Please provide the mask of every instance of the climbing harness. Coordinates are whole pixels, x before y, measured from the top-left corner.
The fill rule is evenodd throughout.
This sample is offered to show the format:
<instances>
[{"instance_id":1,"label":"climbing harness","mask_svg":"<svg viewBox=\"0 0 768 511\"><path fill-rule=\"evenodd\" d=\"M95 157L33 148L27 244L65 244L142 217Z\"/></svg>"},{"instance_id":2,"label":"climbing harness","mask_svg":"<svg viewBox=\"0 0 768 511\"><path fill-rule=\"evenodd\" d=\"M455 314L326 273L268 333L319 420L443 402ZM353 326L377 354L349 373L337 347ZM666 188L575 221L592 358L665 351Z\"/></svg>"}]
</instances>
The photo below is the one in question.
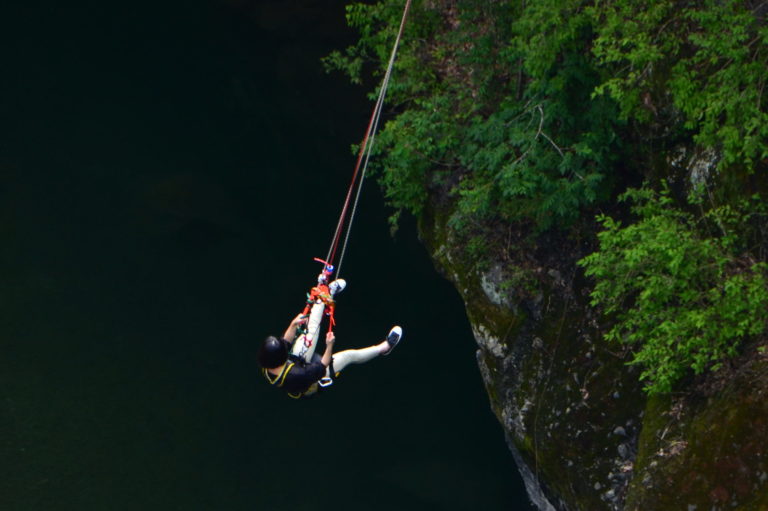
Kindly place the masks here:
<instances>
[{"instance_id":1,"label":"climbing harness","mask_svg":"<svg viewBox=\"0 0 768 511\"><path fill-rule=\"evenodd\" d=\"M316 261L323 263L323 268L317 279L317 285L313 287L307 295L306 303L301 315L308 318L307 323L297 329L298 336L291 349L292 354L304 358L308 361L314 351L314 344L318 336L323 316L329 316L329 333L336 324L334 315L335 309L335 303L329 283L329 277L333 274L334 267L323 260L315 258Z\"/></svg>"},{"instance_id":2,"label":"climbing harness","mask_svg":"<svg viewBox=\"0 0 768 511\"><path fill-rule=\"evenodd\" d=\"M361 144L351 180L328 252L325 259L313 258L324 266L317 280L317 285L310 289L302 315L310 315L306 325L298 331L299 336L292 350L293 354L304 357L313 352L312 348L318 334L323 314L329 317L328 332L332 332L335 325L335 303L329 284L331 275L336 271L336 279L340 277L341 266L345 256L352 225L354 220L373 145L392 72L396 55L412 0L406 0L399 28L379 91L378 97ZM339 253L338 263L334 266L337 253ZM324 385L330 385L332 380Z\"/></svg>"},{"instance_id":3,"label":"climbing harness","mask_svg":"<svg viewBox=\"0 0 768 511\"><path fill-rule=\"evenodd\" d=\"M288 360L281 371L280 374L276 375L271 374L266 368L262 370L265 377L270 384L278 388L282 388L284 386L287 375L296 365L297 361L294 355L290 355ZM311 385L304 391L295 393L288 392L289 397L296 399L313 395L321 388L327 387L333 383L333 378L327 377L323 377L321 380ZM300 359L297 363L301 363Z\"/></svg>"},{"instance_id":4,"label":"climbing harness","mask_svg":"<svg viewBox=\"0 0 768 511\"><path fill-rule=\"evenodd\" d=\"M270 373L267 369L263 369L263 373L269 383L278 387L282 387L288 374L294 366L296 364L292 361L285 364L282 370L279 375L275 376Z\"/></svg>"},{"instance_id":5,"label":"climbing harness","mask_svg":"<svg viewBox=\"0 0 768 511\"><path fill-rule=\"evenodd\" d=\"M321 388L325 388L331 386L339 375L339 373L335 371L333 363L334 361L332 357L327 372L328 375L320 379L317 383Z\"/></svg>"}]
</instances>

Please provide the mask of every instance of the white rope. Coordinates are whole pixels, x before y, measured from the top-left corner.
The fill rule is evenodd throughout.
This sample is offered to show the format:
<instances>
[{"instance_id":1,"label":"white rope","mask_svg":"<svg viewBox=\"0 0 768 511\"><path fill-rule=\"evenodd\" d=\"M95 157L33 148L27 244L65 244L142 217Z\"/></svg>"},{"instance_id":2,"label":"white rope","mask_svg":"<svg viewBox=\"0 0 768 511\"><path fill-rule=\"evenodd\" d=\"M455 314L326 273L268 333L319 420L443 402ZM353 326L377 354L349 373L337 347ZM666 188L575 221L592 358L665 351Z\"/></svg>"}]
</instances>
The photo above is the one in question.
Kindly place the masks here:
<instances>
[{"instance_id":1,"label":"white rope","mask_svg":"<svg viewBox=\"0 0 768 511\"><path fill-rule=\"evenodd\" d=\"M412 0L407 0L403 13L399 29L382 83L374 110L374 119L365 138L366 142L365 155L361 174L357 188L352 210L349 219L344 241L336 270L336 278L340 278L341 268L346 251L351 231L363 185L382 110L391 76L398 47L403 33L408 11ZM338 225L336 234L338 234Z\"/></svg>"}]
</instances>

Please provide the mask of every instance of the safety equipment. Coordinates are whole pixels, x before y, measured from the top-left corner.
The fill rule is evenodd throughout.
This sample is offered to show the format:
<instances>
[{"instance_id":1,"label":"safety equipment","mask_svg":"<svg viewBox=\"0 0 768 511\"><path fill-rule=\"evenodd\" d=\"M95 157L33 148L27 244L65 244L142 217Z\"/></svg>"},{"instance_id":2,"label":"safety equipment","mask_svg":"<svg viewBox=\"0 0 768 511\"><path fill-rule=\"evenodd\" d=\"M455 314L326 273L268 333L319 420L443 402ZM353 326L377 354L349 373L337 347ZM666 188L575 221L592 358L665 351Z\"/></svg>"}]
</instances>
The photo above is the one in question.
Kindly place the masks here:
<instances>
[{"instance_id":1,"label":"safety equipment","mask_svg":"<svg viewBox=\"0 0 768 511\"><path fill-rule=\"evenodd\" d=\"M309 317L306 327L299 330L299 337L293 345L292 354L309 360L314 352L314 346L323 316L327 315L329 319L328 331L332 332L335 322L335 304L332 291L329 287L329 277L335 272L338 281L340 273L365 176L379 123L382 110L394 65L395 58L404 29L408 13L412 0L406 0L399 28L382 82L379 89L379 94L359 151L352 178L327 255L324 260L315 257L315 261L323 263L323 269L318 278L317 284L307 295L307 301L302 314ZM338 263L334 262L339 251ZM351 201L354 193L354 202Z\"/></svg>"},{"instance_id":2,"label":"safety equipment","mask_svg":"<svg viewBox=\"0 0 768 511\"><path fill-rule=\"evenodd\" d=\"M270 384L279 388L283 387L287 376L291 370L295 367L296 362L290 361L286 363L281 371L279 375L272 375L267 369L263 369L263 373L265 377ZM310 396L318 392L320 387L317 382L309 386L305 391L296 393L287 392L288 396L294 399L298 399Z\"/></svg>"},{"instance_id":3,"label":"safety equipment","mask_svg":"<svg viewBox=\"0 0 768 511\"><path fill-rule=\"evenodd\" d=\"M318 336L322 319L326 314L329 318L329 326L328 331L332 332L335 322L335 302L328 281L334 270L333 266L322 260L315 257L315 261L323 263L323 269L317 279L317 285L313 287L307 295L305 306L301 314L308 317L308 322L298 330L298 339L293 343L292 354L306 359L308 362L314 352L313 346Z\"/></svg>"},{"instance_id":4,"label":"safety equipment","mask_svg":"<svg viewBox=\"0 0 768 511\"><path fill-rule=\"evenodd\" d=\"M288 346L286 342L273 336L269 336L264 341L259 351L258 357L260 365L264 368L275 368L284 364L288 356Z\"/></svg>"}]
</instances>

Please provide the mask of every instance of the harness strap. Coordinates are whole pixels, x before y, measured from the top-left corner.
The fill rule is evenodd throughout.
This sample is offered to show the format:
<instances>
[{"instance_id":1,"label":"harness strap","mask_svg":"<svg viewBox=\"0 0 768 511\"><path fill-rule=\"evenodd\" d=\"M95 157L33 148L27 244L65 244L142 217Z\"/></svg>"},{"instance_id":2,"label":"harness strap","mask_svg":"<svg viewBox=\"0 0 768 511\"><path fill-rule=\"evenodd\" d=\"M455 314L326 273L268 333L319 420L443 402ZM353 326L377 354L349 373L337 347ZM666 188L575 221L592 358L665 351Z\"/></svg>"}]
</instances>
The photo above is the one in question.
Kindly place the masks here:
<instances>
[{"instance_id":1,"label":"harness strap","mask_svg":"<svg viewBox=\"0 0 768 511\"><path fill-rule=\"evenodd\" d=\"M307 298L305 306L301 313L301 314L305 316L310 313L311 307L319 300L323 302L327 308L325 313L329 318L329 332L331 332L336 323L334 314L335 312L335 302L327 284L320 284L317 286L313 287L307 295ZM303 324L298 330L300 334L307 333L307 328Z\"/></svg>"},{"instance_id":2,"label":"harness strap","mask_svg":"<svg viewBox=\"0 0 768 511\"><path fill-rule=\"evenodd\" d=\"M280 374L276 376L272 375L266 368L262 370L264 374L269 383L279 388L283 386L286 378L291 369L296 365L293 361L288 364L286 364Z\"/></svg>"}]
</instances>

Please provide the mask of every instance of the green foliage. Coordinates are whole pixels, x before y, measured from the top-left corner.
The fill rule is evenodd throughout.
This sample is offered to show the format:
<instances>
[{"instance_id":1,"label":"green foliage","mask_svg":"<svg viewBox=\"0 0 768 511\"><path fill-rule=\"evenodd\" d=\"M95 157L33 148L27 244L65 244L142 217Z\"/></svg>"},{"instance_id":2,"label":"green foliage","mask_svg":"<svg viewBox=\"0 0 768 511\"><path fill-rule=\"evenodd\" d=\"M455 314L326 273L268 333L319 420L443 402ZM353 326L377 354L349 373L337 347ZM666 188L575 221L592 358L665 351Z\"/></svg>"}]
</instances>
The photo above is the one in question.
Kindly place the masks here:
<instances>
[{"instance_id":1,"label":"green foliage","mask_svg":"<svg viewBox=\"0 0 768 511\"><path fill-rule=\"evenodd\" d=\"M625 1L599 2L587 10L597 31L593 52L608 71L608 78L596 89L596 93L606 93L618 101L624 116L647 122L658 113L654 104L669 95L675 108L682 114L682 126L693 134L696 142L704 146L722 149L723 165L740 164L752 169L756 161L768 157L768 113L766 109L765 85L768 78L768 26L765 22L765 10L742 0L705 0L698 2L663 0L653 2Z\"/></svg>"},{"instance_id":2,"label":"green foliage","mask_svg":"<svg viewBox=\"0 0 768 511\"><path fill-rule=\"evenodd\" d=\"M515 292L518 296L523 295L533 295L538 289L538 284L534 276L528 271L519 267L515 266L508 268L508 277L501 283L500 288L503 292L510 294Z\"/></svg>"},{"instance_id":3,"label":"green foliage","mask_svg":"<svg viewBox=\"0 0 768 511\"><path fill-rule=\"evenodd\" d=\"M419 215L424 208L429 188L442 187L457 200L450 226L461 231L492 218L525 222L541 230L568 224L609 195L613 181L608 175L622 155L619 132L622 127L613 99L589 95L601 81L589 54L591 30L580 1L546 1L523 8L519 3L464 0L454 6L440 2L414 2L398 56L387 102L397 105L377 139L375 168L392 207ZM367 59L378 69L384 68L404 4L398 0L383 0L371 5L355 4L348 9L349 23L360 31L360 41L344 53L334 52L325 63L358 79Z\"/></svg>"},{"instance_id":4,"label":"green foliage","mask_svg":"<svg viewBox=\"0 0 768 511\"><path fill-rule=\"evenodd\" d=\"M609 199L627 176L643 174L637 154L629 153L628 144L638 126L663 124L665 134L680 134L718 151L722 171L733 165L750 169L768 157L768 117L764 87L768 74L768 29L763 8L753 8L745 0L661 0L649 3L638 0L542 0L535 2L414 0L400 47L387 100L389 107L377 143L372 172L377 172L390 204L399 212L422 213L431 189L456 200L451 226L458 231L471 231L478 223L497 219L528 224L539 231L567 225ZM380 79L390 55L404 5L402 0L380 0L369 4L356 3L347 7L348 23L360 33L359 41L345 50L334 52L324 60L328 69L340 69L358 84L368 72Z\"/></svg>"},{"instance_id":5,"label":"green foliage","mask_svg":"<svg viewBox=\"0 0 768 511\"><path fill-rule=\"evenodd\" d=\"M723 360L734 355L743 338L763 333L768 317L768 266L764 263L756 263L746 256L737 257L744 245L740 226L749 224L754 215L765 221L765 204L758 200L743 203L740 208L727 207L713 208L697 222L693 215L677 209L666 192L658 194L646 189L630 189L621 199L634 201L633 211L639 218L636 223L625 226L606 215L598 217L604 229L599 235L599 250L578 262L597 283L591 295L593 305L601 306L606 314L614 318L615 324L606 335L607 340L635 346L635 356L631 363L644 367L640 378L647 382L646 389L649 393L669 392L675 383L691 370L697 374L719 367Z\"/></svg>"},{"instance_id":6,"label":"green foliage","mask_svg":"<svg viewBox=\"0 0 768 511\"><path fill-rule=\"evenodd\" d=\"M696 142L719 157L719 179L732 170L763 168L768 157L768 99L765 95L768 66L766 9L742 0L660 0L648 3L637 0L539 0L535 2L414 0L399 51L371 166L395 212L391 219L395 228L401 211L422 215L430 200L451 206L449 224L476 269L498 247L481 239L497 224L514 222L521 232L534 233L566 227L608 205L612 197L645 174L658 172L660 155L639 147L638 142L663 150L673 144ZM711 206L707 214L700 194L698 218L673 207L669 196L634 190L623 197L634 202L639 221L626 227L604 216L599 251L581 262L598 283L592 298L617 320L607 338L633 345L650 392L666 391L688 371L703 372L733 354L741 339L763 330L767 301L765 264L748 263L750 230L765 234L765 215L744 204ZM358 82L369 73L382 77L402 15L403 0L380 0L348 6L348 21L361 35L354 45L325 59L328 68L341 70Z\"/></svg>"},{"instance_id":7,"label":"green foliage","mask_svg":"<svg viewBox=\"0 0 768 511\"><path fill-rule=\"evenodd\" d=\"M475 265L482 270L488 269L484 266L487 264L488 243L485 237L481 236L471 236L466 244L465 251L471 264Z\"/></svg>"}]
</instances>

